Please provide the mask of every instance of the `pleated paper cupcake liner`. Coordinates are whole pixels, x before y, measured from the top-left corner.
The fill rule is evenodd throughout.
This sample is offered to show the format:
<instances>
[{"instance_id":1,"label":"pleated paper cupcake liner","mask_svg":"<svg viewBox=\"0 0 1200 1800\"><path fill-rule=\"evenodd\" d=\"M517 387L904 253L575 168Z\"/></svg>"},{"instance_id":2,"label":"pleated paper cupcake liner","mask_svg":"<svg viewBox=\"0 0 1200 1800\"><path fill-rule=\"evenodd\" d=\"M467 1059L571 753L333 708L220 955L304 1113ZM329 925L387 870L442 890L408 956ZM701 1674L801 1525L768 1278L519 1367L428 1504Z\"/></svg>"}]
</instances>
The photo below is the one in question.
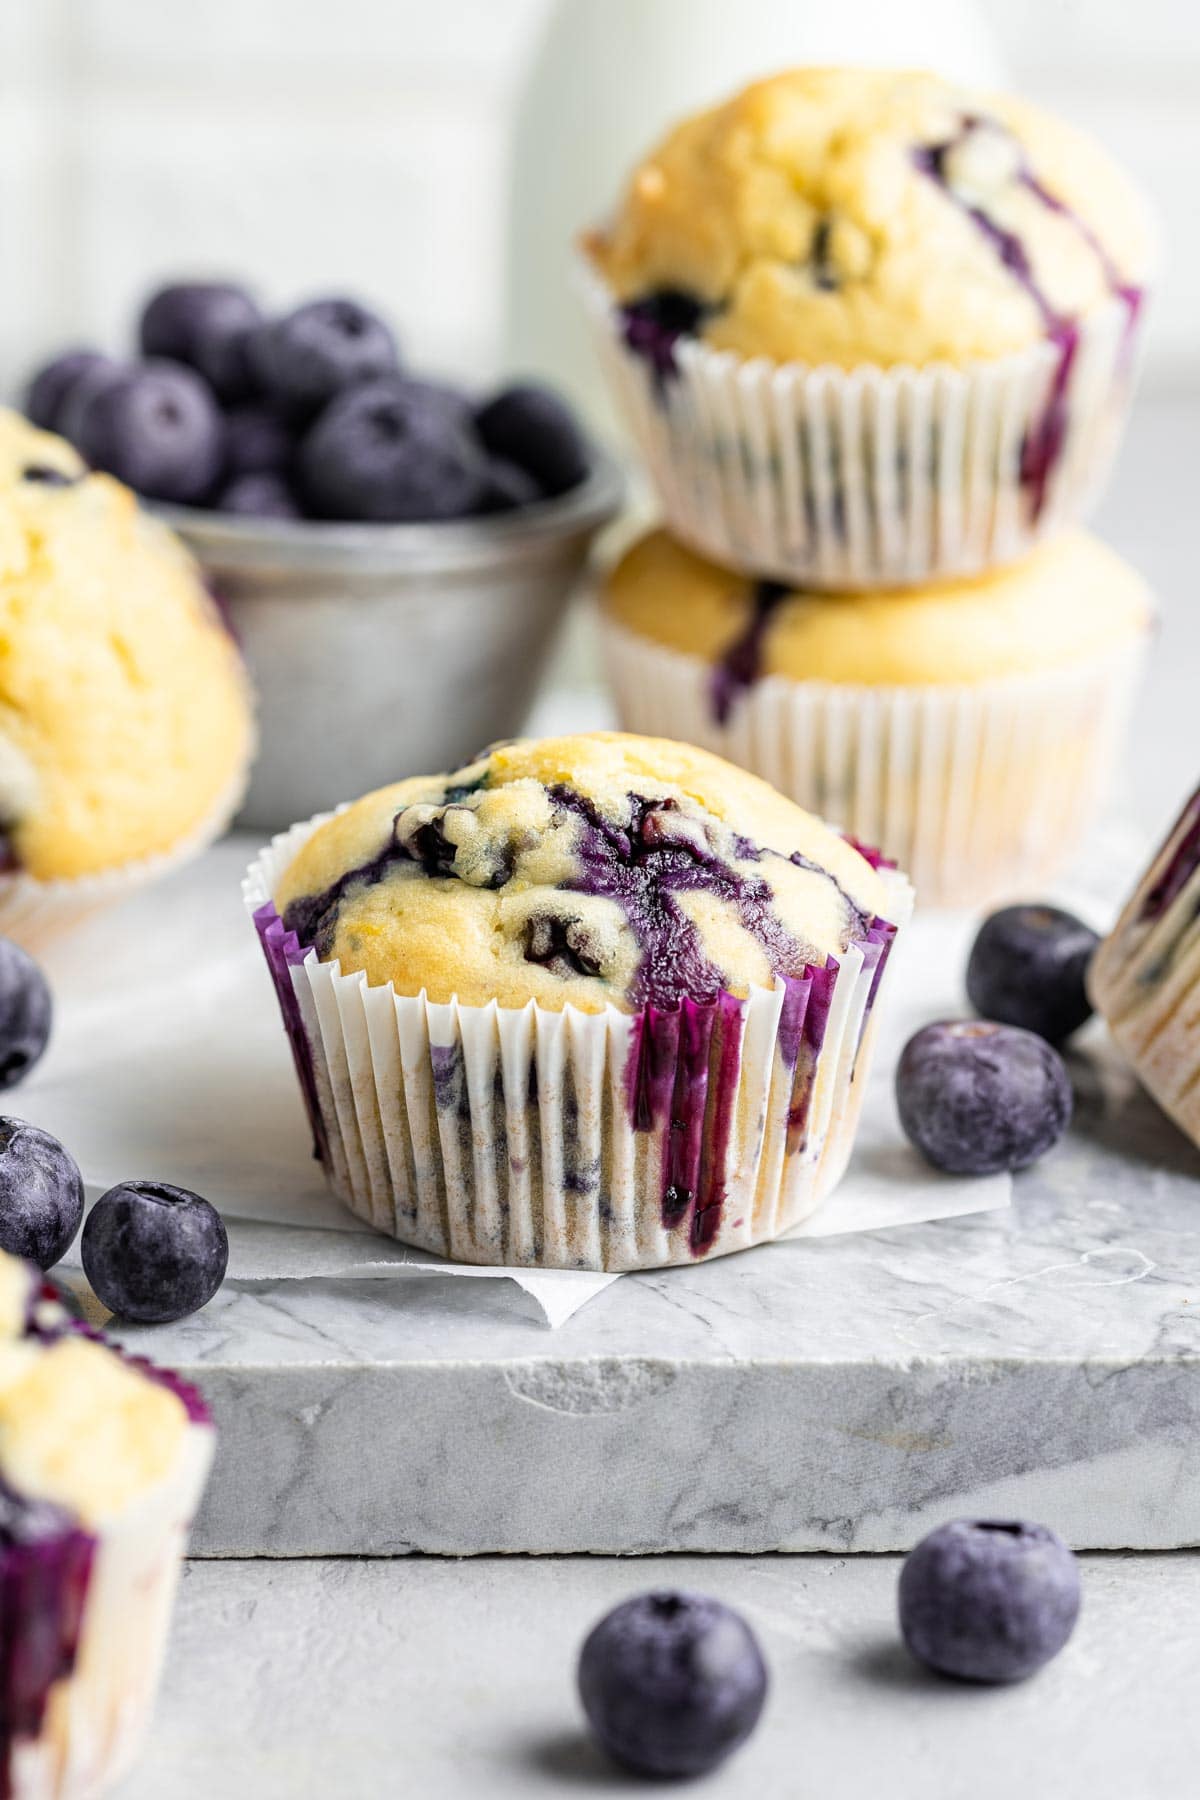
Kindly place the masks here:
<instances>
[{"instance_id":1,"label":"pleated paper cupcake liner","mask_svg":"<svg viewBox=\"0 0 1200 1800\"><path fill-rule=\"evenodd\" d=\"M1200 1145L1200 791L1191 799L1131 898L1114 929L1094 955L1087 979L1092 1000L1149 1092L1190 1137Z\"/></svg>"},{"instance_id":2,"label":"pleated paper cupcake liner","mask_svg":"<svg viewBox=\"0 0 1200 1800\"><path fill-rule=\"evenodd\" d=\"M189 1427L174 1469L160 1485L94 1533L79 1532L75 1567L64 1570L75 1596L66 1600L69 1610L83 1598L78 1617L57 1620L68 1636L79 1634L72 1667L52 1685L37 1735L22 1733L17 1717L10 1719L6 1793L14 1800L99 1800L128 1770L140 1750L155 1700L188 1529L201 1496L211 1460L214 1435L209 1425L197 1421ZM26 1579L19 1562L37 1552L14 1547L4 1554L5 1631L16 1641L46 1644L51 1593L44 1560ZM61 1550L70 1557L74 1547L66 1543Z\"/></svg>"},{"instance_id":3,"label":"pleated paper cupcake liner","mask_svg":"<svg viewBox=\"0 0 1200 1800\"><path fill-rule=\"evenodd\" d=\"M1081 321L1064 343L1044 341L1024 352L965 365L838 368L776 363L713 350L697 338L680 338L654 360L628 347L624 314L590 265L582 264L579 282L607 381L651 475L670 530L694 551L746 574L829 590L903 586L962 576L1013 561L1082 516L1110 470L1131 397L1140 314L1116 297Z\"/></svg>"},{"instance_id":4,"label":"pleated paper cupcake liner","mask_svg":"<svg viewBox=\"0 0 1200 1800\"><path fill-rule=\"evenodd\" d=\"M857 841L877 846L908 872L922 905L982 905L1035 892L1069 862L1103 804L1122 745L1144 658L1141 641L1126 642L1117 652L1071 669L1010 677L963 686L873 687L765 676L737 694L722 724L714 698L714 665L647 640L602 614L603 647L622 729L674 738L709 749L769 781L803 807L835 823Z\"/></svg>"},{"instance_id":5,"label":"pleated paper cupcake liner","mask_svg":"<svg viewBox=\"0 0 1200 1800\"><path fill-rule=\"evenodd\" d=\"M870 1055L874 1006L896 929L907 915L912 897L904 876L885 871L890 918L874 920L838 960L742 998L723 992L710 1004L629 1015L610 1005L603 1013L440 1003L402 995L318 959L285 930L271 899L283 872L322 818L277 837L251 867L243 891L272 974L320 1158L332 1189L349 1209L377 1229L410 1244L468 1263L616 1270L657 1267L727 1253L773 1238L807 1217L838 1182L848 1161Z\"/></svg>"},{"instance_id":6,"label":"pleated paper cupcake liner","mask_svg":"<svg viewBox=\"0 0 1200 1800\"><path fill-rule=\"evenodd\" d=\"M28 950L37 951L72 930L94 914L118 904L141 887L162 879L198 856L225 833L241 803L248 779L248 767L230 784L205 820L171 849L94 874L72 878L41 880L23 871L0 874L0 935L9 937Z\"/></svg>"}]
</instances>

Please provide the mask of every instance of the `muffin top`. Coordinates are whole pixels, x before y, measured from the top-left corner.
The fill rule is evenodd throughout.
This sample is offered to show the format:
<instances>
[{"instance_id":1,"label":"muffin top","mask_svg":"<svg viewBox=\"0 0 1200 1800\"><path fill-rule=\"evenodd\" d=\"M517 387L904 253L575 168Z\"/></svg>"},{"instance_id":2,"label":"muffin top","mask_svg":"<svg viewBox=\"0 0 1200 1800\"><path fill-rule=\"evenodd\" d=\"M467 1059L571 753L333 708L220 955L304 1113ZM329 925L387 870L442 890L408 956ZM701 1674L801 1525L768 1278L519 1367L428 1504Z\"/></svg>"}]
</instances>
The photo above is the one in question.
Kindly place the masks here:
<instances>
[{"instance_id":1,"label":"muffin top","mask_svg":"<svg viewBox=\"0 0 1200 1800\"><path fill-rule=\"evenodd\" d=\"M409 779L369 795L317 828L285 872L273 899L286 927L321 957L404 994L475 1005L566 1007L592 1012L711 1001L722 989L738 994L835 957L886 908L884 882L849 843L760 780L688 745L628 735L600 733L497 746L454 774Z\"/></svg>"},{"instance_id":2,"label":"muffin top","mask_svg":"<svg viewBox=\"0 0 1200 1800\"><path fill-rule=\"evenodd\" d=\"M748 579L698 557L660 530L635 543L608 576L604 600L606 614L640 636L711 663L719 677L713 689L720 699L723 677L730 693L764 675L862 685L960 684L1065 667L1126 645L1149 626L1153 610L1149 592L1138 573L1098 540L1080 531L1065 533L1021 562L978 577L921 589L821 595Z\"/></svg>"},{"instance_id":3,"label":"muffin top","mask_svg":"<svg viewBox=\"0 0 1200 1800\"><path fill-rule=\"evenodd\" d=\"M1153 257L1146 207L1099 147L1065 124L1014 98L970 93L930 74L859 69L804 69L757 83L725 104L679 124L637 169L609 227L588 238L589 254L618 300L656 322L744 356L844 367L991 358L1026 348L1116 297L1134 312Z\"/></svg>"},{"instance_id":4,"label":"muffin top","mask_svg":"<svg viewBox=\"0 0 1200 1800\"><path fill-rule=\"evenodd\" d=\"M89 1529L100 1525L163 1480L174 1466L189 1425L189 1410L179 1393L149 1369L126 1359L97 1338L76 1330L59 1304L39 1298L42 1277L32 1266L0 1252L0 1487L9 1502L42 1503L65 1510Z\"/></svg>"},{"instance_id":5,"label":"muffin top","mask_svg":"<svg viewBox=\"0 0 1200 1800\"><path fill-rule=\"evenodd\" d=\"M0 410L0 831L5 841L5 862L44 880L85 875L167 850L205 824L238 779L253 745L250 701L241 659L191 560L172 534L141 511L133 495L107 475L89 473L69 445Z\"/></svg>"}]
</instances>

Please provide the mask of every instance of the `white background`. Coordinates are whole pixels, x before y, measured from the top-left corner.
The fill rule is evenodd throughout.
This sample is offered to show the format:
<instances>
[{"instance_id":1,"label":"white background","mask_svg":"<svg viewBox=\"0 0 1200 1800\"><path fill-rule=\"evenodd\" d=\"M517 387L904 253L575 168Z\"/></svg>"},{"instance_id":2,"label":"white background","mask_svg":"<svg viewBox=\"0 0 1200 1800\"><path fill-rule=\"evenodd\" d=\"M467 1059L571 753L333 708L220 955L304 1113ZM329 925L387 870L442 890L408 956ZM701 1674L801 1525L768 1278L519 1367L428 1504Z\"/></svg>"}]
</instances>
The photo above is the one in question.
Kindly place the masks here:
<instances>
[{"instance_id":1,"label":"white background","mask_svg":"<svg viewBox=\"0 0 1200 1800\"><path fill-rule=\"evenodd\" d=\"M481 377L502 364L507 156L522 81L552 0L0 0L0 386L12 392L34 356L82 332L116 345L145 286L165 272L218 270L249 275L275 301L342 286L381 300L400 323L411 355L446 370ZM1194 229L1200 149L1200 9L1186 0L978 0L1014 84L1097 132L1154 194L1166 222L1170 278L1152 315L1151 387L1200 378L1200 238ZM806 0L778 0L795 33L795 61L804 60Z\"/></svg>"}]
</instances>

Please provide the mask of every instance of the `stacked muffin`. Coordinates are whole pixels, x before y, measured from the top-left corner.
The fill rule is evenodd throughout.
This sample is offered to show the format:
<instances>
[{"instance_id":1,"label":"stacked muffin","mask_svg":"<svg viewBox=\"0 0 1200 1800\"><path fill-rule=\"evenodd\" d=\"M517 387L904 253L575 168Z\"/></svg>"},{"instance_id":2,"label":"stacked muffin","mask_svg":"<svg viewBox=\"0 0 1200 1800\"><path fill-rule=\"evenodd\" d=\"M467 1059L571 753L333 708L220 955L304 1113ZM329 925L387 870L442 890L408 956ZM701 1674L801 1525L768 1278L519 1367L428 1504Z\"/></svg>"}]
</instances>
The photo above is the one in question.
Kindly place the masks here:
<instances>
[{"instance_id":1,"label":"stacked muffin","mask_svg":"<svg viewBox=\"0 0 1200 1800\"><path fill-rule=\"evenodd\" d=\"M609 664L625 726L669 732L727 754L903 863L927 902L985 902L1054 873L1092 819L1116 757L1152 614L1138 576L1072 526L1108 470L1126 408L1153 242L1143 204L1103 153L1067 127L1016 101L966 94L930 75L815 69L778 76L679 126L637 171L609 228L588 237L585 292L611 382L648 464L670 530L638 544L610 578L603 612Z\"/></svg>"}]
</instances>

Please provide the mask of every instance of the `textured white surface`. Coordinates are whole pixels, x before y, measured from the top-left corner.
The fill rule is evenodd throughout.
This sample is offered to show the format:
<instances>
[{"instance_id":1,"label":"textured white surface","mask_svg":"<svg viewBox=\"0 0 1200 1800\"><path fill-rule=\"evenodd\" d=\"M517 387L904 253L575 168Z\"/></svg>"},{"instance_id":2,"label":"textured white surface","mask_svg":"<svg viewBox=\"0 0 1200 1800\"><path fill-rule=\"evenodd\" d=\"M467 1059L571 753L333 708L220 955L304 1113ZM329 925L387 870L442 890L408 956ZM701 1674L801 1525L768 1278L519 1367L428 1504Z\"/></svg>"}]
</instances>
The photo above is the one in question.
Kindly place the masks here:
<instances>
[{"instance_id":1,"label":"textured white surface","mask_svg":"<svg viewBox=\"0 0 1200 1800\"><path fill-rule=\"evenodd\" d=\"M1160 1800L1194 1793L1200 1734L1195 1682L1200 1555L1085 1558L1083 1614L1075 1638L1055 1664L1018 1689L973 1689L942 1682L911 1665L897 1642L894 1620L896 1558L699 1559L443 1562L193 1564L187 1569L162 1703L146 1755L114 1800L376 1800L383 1795L459 1800L650 1792L612 1770L583 1738L572 1676L578 1646L594 1618L634 1590L669 1583L707 1590L745 1611L762 1640L774 1684L759 1731L723 1771L694 1790L717 1800L1092 1800Z\"/></svg>"}]
</instances>

